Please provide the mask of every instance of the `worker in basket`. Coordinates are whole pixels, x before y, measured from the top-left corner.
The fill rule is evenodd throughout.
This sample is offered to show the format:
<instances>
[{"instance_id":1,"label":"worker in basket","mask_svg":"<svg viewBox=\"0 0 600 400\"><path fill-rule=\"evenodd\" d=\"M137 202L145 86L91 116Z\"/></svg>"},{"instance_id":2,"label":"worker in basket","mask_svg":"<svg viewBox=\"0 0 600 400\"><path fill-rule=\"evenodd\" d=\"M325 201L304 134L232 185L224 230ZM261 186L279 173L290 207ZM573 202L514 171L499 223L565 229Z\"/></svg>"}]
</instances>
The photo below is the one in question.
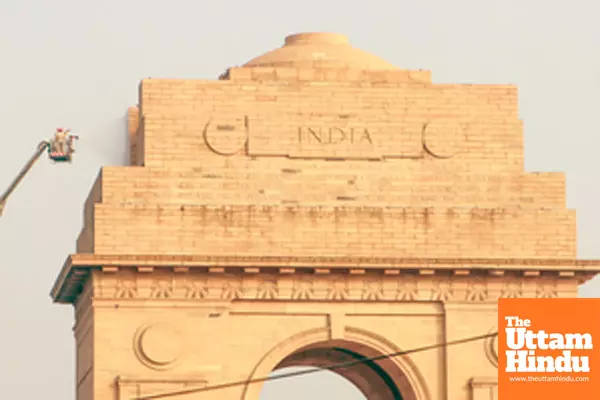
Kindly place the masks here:
<instances>
[{"instance_id":1,"label":"worker in basket","mask_svg":"<svg viewBox=\"0 0 600 400\"><path fill-rule=\"evenodd\" d=\"M75 151L73 147L73 140L78 139L78 136L72 135L70 133L70 129L57 128L53 138L51 139L49 147L49 156L52 160L57 161L71 161L72 155Z\"/></svg>"}]
</instances>

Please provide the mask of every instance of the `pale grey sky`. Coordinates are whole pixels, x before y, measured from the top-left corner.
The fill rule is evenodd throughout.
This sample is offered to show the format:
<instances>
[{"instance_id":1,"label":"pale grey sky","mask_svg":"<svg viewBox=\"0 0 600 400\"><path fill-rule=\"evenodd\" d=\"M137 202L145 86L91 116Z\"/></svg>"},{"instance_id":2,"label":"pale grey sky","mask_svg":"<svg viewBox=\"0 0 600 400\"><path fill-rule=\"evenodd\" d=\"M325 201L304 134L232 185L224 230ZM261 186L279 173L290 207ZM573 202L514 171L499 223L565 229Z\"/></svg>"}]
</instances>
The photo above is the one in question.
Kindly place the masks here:
<instances>
[{"instance_id":1,"label":"pale grey sky","mask_svg":"<svg viewBox=\"0 0 600 400\"><path fill-rule=\"evenodd\" d=\"M48 292L66 255L73 252L82 221L82 205L101 165L122 165L126 154L125 109L137 101L137 82L144 77L215 78L227 68L281 45L286 34L313 31L331 31L347 34L353 44L382 57L402 68L432 69L434 82L483 83L514 83L520 86L520 110L525 122L526 166L529 170L568 172L568 205L578 211L579 246L581 258L600 258L599 234L600 160L595 155L600 142L600 24L596 23L600 8L595 0L548 1L534 0L506 0L499 2L472 0L371 0L367 2L307 0L292 2L269 0L211 2L187 0L158 1L4 0L0 2L0 129L7 145L0 160L0 191L12 179L40 140L48 137L56 126L70 127L82 136L73 166L53 165L42 159L13 196L0 223L0 309L3 317L0 345L0 380L3 398L18 399L46 398L74 400L74 343L71 330L73 319L71 307L51 304ZM362 399L340 382L325 373L288 382L269 383L262 400L292 399ZM581 287L582 295L600 297L600 279Z\"/></svg>"}]
</instances>

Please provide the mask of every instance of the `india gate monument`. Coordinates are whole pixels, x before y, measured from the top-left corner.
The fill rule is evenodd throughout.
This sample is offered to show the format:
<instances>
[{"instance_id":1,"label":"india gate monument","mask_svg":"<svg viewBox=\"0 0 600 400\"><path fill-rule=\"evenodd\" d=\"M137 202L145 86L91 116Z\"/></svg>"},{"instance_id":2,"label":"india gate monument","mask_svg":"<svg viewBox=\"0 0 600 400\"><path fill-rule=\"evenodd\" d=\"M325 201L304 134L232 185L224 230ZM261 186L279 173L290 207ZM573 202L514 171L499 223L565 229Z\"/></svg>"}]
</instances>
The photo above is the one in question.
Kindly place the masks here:
<instances>
[{"instance_id":1,"label":"india gate monument","mask_svg":"<svg viewBox=\"0 0 600 400\"><path fill-rule=\"evenodd\" d=\"M51 291L54 302L73 304L75 323L77 400L129 400L147 398L221 400L258 400L264 383L257 380L284 366L323 366L449 342L496 332L498 297L577 297L578 286L600 271L600 262L576 260L576 214L566 207L565 174L524 171L523 123L519 118L517 87L509 85L433 83L430 71L401 69L352 45L345 36L326 32L289 35L282 46L230 69L214 80L142 79L138 104L129 109L130 165L102 167L84 207L84 226L77 243L77 253L68 257ZM353 383L370 400L497 400L497 345L492 335L484 339L371 361L335 371Z\"/></svg>"}]
</instances>

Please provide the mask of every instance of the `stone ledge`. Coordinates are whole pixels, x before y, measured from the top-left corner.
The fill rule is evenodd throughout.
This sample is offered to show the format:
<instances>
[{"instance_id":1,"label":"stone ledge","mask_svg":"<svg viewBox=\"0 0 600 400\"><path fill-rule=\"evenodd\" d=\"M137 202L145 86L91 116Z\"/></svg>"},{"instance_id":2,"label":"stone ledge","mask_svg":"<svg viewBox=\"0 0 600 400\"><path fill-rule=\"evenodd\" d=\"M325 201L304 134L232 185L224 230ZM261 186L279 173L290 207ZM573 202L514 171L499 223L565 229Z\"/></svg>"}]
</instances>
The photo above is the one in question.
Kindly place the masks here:
<instances>
[{"instance_id":1,"label":"stone ledge","mask_svg":"<svg viewBox=\"0 0 600 400\"><path fill-rule=\"evenodd\" d=\"M210 380L205 376L185 376L164 378L148 377L128 377L118 376L115 380L115 384L117 391L119 400L128 400L133 396L144 396L155 395L177 390L206 387ZM157 392L156 386L164 388Z\"/></svg>"},{"instance_id":2,"label":"stone ledge","mask_svg":"<svg viewBox=\"0 0 600 400\"><path fill-rule=\"evenodd\" d=\"M551 277L565 279L575 279L580 283L587 281L600 272L600 260L546 259L402 259L380 258L304 257L256 257L222 256L217 257L184 255L180 256L138 256L116 255L74 254L67 259L51 291L51 296L56 303L71 303L75 300L92 270L100 270L106 273L115 273L122 269L135 269L137 273L152 273L156 270L169 270L175 273L187 273L193 270L200 273L215 274L227 273L232 274L255 274L260 273L293 274L299 273L320 275L332 274L366 275L364 274L429 276L436 275L460 276L471 275L497 277L516 275L527 278Z\"/></svg>"},{"instance_id":3,"label":"stone ledge","mask_svg":"<svg viewBox=\"0 0 600 400\"><path fill-rule=\"evenodd\" d=\"M471 388L488 388L495 387L498 385L498 381L497 377L474 377L469 380L469 384Z\"/></svg>"},{"instance_id":4,"label":"stone ledge","mask_svg":"<svg viewBox=\"0 0 600 400\"><path fill-rule=\"evenodd\" d=\"M431 71L423 70L372 70L352 68L342 65L319 66L318 63L309 63L302 68L281 66L273 67L256 66L236 67L230 68L218 78L222 80L228 80L236 82L278 82L297 83L328 82L362 84L367 83L378 84L401 85L414 83L423 84L432 84Z\"/></svg>"},{"instance_id":5,"label":"stone ledge","mask_svg":"<svg viewBox=\"0 0 600 400\"><path fill-rule=\"evenodd\" d=\"M292 266L305 267L317 266L322 269L326 266L335 267L362 267L367 268L388 267L432 267L444 269L466 268L471 269L481 269L509 267L516 267L526 269L551 270L588 270L592 272L600 272L600 260L585 259L547 258L537 258L521 259L517 258L505 259L481 258L423 258L325 257L255 256L208 256L186 255L113 255L91 254L72 254L67 258L66 265L81 266L129 265L154 266L186 266L190 267L199 266Z\"/></svg>"}]
</instances>

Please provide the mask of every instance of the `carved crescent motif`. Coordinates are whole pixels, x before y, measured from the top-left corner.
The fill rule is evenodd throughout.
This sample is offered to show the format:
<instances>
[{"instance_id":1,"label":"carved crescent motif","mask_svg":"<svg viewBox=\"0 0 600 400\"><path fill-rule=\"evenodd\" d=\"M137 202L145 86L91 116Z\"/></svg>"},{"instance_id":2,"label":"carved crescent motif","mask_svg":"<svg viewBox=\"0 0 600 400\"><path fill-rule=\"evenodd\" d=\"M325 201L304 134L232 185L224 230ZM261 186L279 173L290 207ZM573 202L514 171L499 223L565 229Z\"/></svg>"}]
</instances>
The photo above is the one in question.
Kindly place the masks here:
<instances>
[{"instance_id":1,"label":"carved crescent motif","mask_svg":"<svg viewBox=\"0 0 600 400\"><path fill-rule=\"evenodd\" d=\"M203 138L207 147L215 153L225 156L231 156L237 154L246 147L248 139L248 120L246 116L241 118L227 118L227 121L219 119L215 119L211 118L205 126L203 130Z\"/></svg>"},{"instance_id":2,"label":"carved crescent motif","mask_svg":"<svg viewBox=\"0 0 600 400\"><path fill-rule=\"evenodd\" d=\"M450 158L456 155L464 144L466 138L464 125L459 123L439 121L430 121L423 126L422 140L424 150L434 157L442 159Z\"/></svg>"},{"instance_id":3,"label":"carved crescent motif","mask_svg":"<svg viewBox=\"0 0 600 400\"><path fill-rule=\"evenodd\" d=\"M133 345L136 356L143 364L153 369L157 369L162 370L170 368L181 356L183 348L180 333L171 326L164 323L156 323L149 325L145 325L139 328L134 337L134 341Z\"/></svg>"},{"instance_id":4,"label":"carved crescent motif","mask_svg":"<svg viewBox=\"0 0 600 400\"><path fill-rule=\"evenodd\" d=\"M498 366L498 336L496 335L486 339L484 342L485 350L486 355L489 361L496 367ZM495 325L490 331L490 333L494 333L498 330Z\"/></svg>"}]
</instances>

